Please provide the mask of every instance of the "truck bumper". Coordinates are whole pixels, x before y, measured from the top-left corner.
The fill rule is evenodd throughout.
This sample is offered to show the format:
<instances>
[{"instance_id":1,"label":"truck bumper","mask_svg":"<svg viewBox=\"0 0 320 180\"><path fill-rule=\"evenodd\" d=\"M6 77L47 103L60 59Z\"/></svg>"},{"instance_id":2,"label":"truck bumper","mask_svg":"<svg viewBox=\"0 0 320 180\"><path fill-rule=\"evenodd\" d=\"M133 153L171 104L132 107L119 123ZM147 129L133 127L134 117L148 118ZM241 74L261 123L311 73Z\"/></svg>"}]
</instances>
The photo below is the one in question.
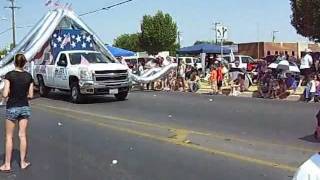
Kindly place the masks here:
<instances>
[{"instance_id":1,"label":"truck bumper","mask_svg":"<svg viewBox=\"0 0 320 180\"><path fill-rule=\"evenodd\" d=\"M79 85L81 94L88 95L104 95L111 94L109 90L113 90L117 89L118 93L130 91L131 85L129 82L113 84L100 84L96 83L93 81L89 81L81 82L80 80Z\"/></svg>"}]
</instances>

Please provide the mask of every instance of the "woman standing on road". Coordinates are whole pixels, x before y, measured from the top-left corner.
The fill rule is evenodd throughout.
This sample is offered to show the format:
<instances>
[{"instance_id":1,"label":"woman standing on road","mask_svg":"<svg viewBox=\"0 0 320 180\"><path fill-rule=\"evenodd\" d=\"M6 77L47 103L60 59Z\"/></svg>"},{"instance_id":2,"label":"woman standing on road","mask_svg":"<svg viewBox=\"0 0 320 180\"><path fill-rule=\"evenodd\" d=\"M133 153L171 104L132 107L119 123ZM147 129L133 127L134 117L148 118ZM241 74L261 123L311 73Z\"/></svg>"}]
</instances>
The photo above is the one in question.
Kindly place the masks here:
<instances>
[{"instance_id":1,"label":"woman standing on road","mask_svg":"<svg viewBox=\"0 0 320 180\"><path fill-rule=\"evenodd\" d=\"M21 169L25 169L30 166L30 162L26 162L27 146L27 130L28 120L31 114L31 109L28 100L33 98L33 81L32 77L29 73L24 71L23 69L27 61L23 54L17 54L15 58L15 70L10 72L5 75L5 85L3 93L3 98L8 98L6 110L6 114L5 129L6 129L5 156L4 164L0 167L0 171L5 172L11 172L11 164L13 145L13 136L16 123L18 123L19 127L20 151L20 165Z\"/></svg>"}]
</instances>

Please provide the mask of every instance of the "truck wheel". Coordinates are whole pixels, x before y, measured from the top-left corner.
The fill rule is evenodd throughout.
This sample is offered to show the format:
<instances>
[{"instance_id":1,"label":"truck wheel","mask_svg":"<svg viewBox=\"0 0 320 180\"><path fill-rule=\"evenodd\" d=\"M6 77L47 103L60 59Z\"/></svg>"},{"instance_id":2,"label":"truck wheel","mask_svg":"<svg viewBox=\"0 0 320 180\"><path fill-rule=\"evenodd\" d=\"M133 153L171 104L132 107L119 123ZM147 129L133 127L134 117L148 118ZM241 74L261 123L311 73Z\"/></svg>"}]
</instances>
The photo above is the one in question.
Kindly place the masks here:
<instances>
[{"instance_id":1,"label":"truck wheel","mask_svg":"<svg viewBox=\"0 0 320 180\"><path fill-rule=\"evenodd\" d=\"M126 92L121 92L117 94L115 94L115 98L119 101L123 101L126 100L126 99L128 95L128 91L124 91Z\"/></svg>"},{"instance_id":2,"label":"truck wheel","mask_svg":"<svg viewBox=\"0 0 320 180\"><path fill-rule=\"evenodd\" d=\"M78 104L83 102L83 96L80 92L80 88L78 84L79 83L72 83L71 88L71 102Z\"/></svg>"},{"instance_id":3,"label":"truck wheel","mask_svg":"<svg viewBox=\"0 0 320 180\"><path fill-rule=\"evenodd\" d=\"M43 80L42 76L40 76L38 77L39 87L39 93L41 97L47 97L50 91L50 88L46 87Z\"/></svg>"}]
</instances>

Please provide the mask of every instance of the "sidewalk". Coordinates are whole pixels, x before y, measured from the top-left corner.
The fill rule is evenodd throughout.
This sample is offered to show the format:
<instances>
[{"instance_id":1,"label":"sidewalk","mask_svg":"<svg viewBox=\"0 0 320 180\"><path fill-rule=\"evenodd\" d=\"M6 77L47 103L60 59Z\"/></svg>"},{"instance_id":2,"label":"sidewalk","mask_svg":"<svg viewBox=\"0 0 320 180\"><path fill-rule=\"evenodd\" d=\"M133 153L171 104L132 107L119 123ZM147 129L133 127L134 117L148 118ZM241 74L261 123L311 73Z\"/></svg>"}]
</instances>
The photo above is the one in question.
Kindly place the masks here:
<instances>
[{"instance_id":1,"label":"sidewalk","mask_svg":"<svg viewBox=\"0 0 320 180\"><path fill-rule=\"evenodd\" d=\"M304 89L304 87L299 87L295 93L291 90L287 90L289 91L287 92L291 94L286 98L281 100L296 101L300 101L302 97ZM258 98L258 93L257 95L258 88L256 85L249 87L248 91L244 92L243 92L237 97L243 97ZM208 82L203 81L199 84L201 84L199 91L196 93L203 94L207 94L211 93L211 88ZM222 87L222 93L227 96L229 96L230 91L230 87Z\"/></svg>"}]
</instances>

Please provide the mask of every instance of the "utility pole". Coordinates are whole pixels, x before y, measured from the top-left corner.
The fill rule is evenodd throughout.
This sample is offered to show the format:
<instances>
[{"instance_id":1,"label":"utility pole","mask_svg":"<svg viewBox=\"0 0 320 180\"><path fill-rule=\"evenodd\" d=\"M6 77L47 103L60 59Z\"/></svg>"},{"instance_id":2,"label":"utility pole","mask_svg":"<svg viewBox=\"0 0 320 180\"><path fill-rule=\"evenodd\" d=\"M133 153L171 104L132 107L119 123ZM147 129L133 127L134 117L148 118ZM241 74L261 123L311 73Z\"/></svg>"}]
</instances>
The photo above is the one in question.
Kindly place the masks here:
<instances>
[{"instance_id":1,"label":"utility pole","mask_svg":"<svg viewBox=\"0 0 320 180\"><path fill-rule=\"evenodd\" d=\"M181 36L182 32L180 31L178 31L177 34L178 41L179 45L180 48L181 46Z\"/></svg>"},{"instance_id":2,"label":"utility pole","mask_svg":"<svg viewBox=\"0 0 320 180\"><path fill-rule=\"evenodd\" d=\"M257 53L257 59L260 59L260 26L258 22L257 24L257 36L258 46L257 50L258 48Z\"/></svg>"},{"instance_id":3,"label":"utility pole","mask_svg":"<svg viewBox=\"0 0 320 180\"><path fill-rule=\"evenodd\" d=\"M215 38L215 44L218 44L218 40L217 27L217 26L222 23L219 22L214 22Z\"/></svg>"},{"instance_id":4,"label":"utility pole","mask_svg":"<svg viewBox=\"0 0 320 180\"><path fill-rule=\"evenodd\" d=\"M15 9L20 9L20 7L15 6L15 0L7 0L11 2L11 6L5 7L6 8L11 9L12 13L12 33L13 43L13 47L12 47L13 49L16 45L16 33L15 29L16 31L15 16Z\"/></svg>"}]
</instances>

